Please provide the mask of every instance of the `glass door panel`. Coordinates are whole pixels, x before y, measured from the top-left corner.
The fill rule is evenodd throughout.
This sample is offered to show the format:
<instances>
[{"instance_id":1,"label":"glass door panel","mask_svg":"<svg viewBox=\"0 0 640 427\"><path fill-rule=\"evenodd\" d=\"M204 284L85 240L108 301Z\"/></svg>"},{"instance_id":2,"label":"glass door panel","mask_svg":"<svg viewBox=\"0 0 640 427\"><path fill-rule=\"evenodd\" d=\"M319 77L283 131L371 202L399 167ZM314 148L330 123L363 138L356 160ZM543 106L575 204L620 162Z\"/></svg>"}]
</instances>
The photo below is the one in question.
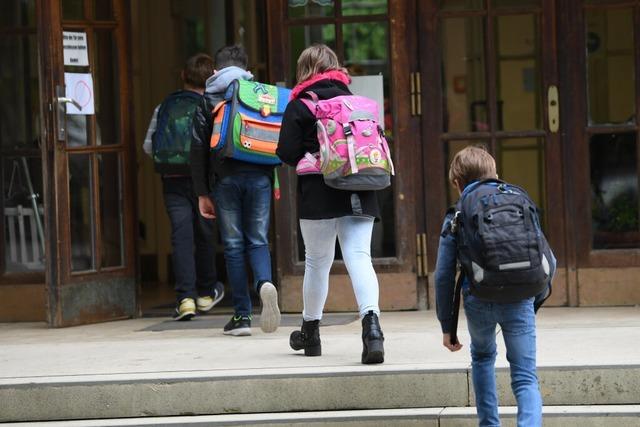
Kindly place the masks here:
<instances>
[{"instance_id":1,"label":"glass door panel","mask_svg":"<svg viewBox=\"0 0 640 427\"><path fill-rule=\"evenodd\" d=\"M24 278L31 283L44 283L45 251L42 163L41 159L40 102L37 34L35 20L35 0L25 1L12 0L3 2L0 24L0 185L2 192L0 203L0 216L3 222L0 230L0 282L15 284ZM29 273L38 273L36 277L25 275Z\"/></svg>"}]
</instances>

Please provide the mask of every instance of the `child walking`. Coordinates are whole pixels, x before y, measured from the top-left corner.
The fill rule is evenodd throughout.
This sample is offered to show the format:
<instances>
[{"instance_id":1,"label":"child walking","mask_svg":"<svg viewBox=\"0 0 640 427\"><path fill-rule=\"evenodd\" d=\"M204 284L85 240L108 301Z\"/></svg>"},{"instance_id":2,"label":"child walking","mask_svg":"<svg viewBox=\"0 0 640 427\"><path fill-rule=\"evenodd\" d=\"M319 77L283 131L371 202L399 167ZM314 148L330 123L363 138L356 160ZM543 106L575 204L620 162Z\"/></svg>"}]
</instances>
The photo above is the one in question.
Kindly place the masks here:
<instances>
[{"instance_id":1,"label":"child walking","mask_svg":"<svg viewBox=\"0 0 640 427\"><path fill-rule=\"evenodd\" d=\"M536 370L536 332L534 302L536 294L546 295L555 267L555 259L541 232L535 207L528 205L529 199L524 190L497 180L495 159L486 151L478 147L467 147L455 155L450 165L449 180L462 196L455 210L450 210L445 217L439 244L435 275L437 313L443 333L443 345L453 352L461 349L462 345L455 337L452 341L452 306L457 262L461 263L464 276L462 291L468 328L471 339L472 375L479 426L500 426L495 374L496 346L496 325L501 327L511 372L511 386L518 405L517 423L519 427L542 426L542 403ZM466 259L466 254L475 251L476 239L488 242L487 248L477 251L471 256L474 260ZM523 253L534 254L529 259L514 255L524 246ZM522 201L522 205L507 205L506 200L512 202L515 198ZM485 266L480 260L484 256L491 258ZM491 287L491 280L499 281L499 286ZM496 268L487 267L493 263Z\"/></svg>"},{"instance_id":2,"label":"child walking","mask_svg":"<svg viewBox=\"0 0 640 427\"><path fill-rule=\"evenodd\" d=\"M305 248L305 272L303 282L303 322L301 330L291 333L290 344L294 350L304 349L305 356L321 356L319 326L328 292L330 271L334 258L336 236L339 241L343 256L354 290L362 323L363 350L361 360L363 364L382 363L384 359L383 335L379 322L379 285L371 260L371 242L374 220L380 217L379 208L375 191L350 191L335 189L326 185L321 174L311 174L298 176L298 211ZM347 87L350 78L341 66L335 53L326 45L318 44L305 49L297 61L297 85L292 92L292 100L285 110L278 145L277 154L282 161L294 167L306 154L320 151L316 133L316 120L313 114L300 98L311 99L311 91L321 100L352 94Z\"/></svg>"}]
</instances>

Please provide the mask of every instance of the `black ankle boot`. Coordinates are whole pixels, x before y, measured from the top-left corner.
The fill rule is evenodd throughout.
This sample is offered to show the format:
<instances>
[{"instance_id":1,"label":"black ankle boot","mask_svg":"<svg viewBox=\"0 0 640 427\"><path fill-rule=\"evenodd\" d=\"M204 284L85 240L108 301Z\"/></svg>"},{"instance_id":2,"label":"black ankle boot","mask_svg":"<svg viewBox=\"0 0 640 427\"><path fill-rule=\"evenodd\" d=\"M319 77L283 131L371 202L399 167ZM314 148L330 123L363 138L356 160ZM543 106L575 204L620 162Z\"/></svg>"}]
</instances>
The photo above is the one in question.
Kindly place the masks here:
<instances>
[{"instance_id":1,"label":"black ankle boot","mask_svg":"<svg viewBox=\"0 0 640 427\"><path fill-rule=\"evenodd\" d=\"M297 350L304 349L305 356L321 356L321 342L319 332L319 320L315 320L313 321L303 321L303 323L300 331L295 331L290 334L290 345L292 349Z\"/></svg>"},{"instance_id":2,"label":"black ankle boot","mask_svg":"<svg viewBox=\"0 0 640 427\"><path fill-rule=\"evenodd\" d=\"M374 311L369 311L362 320L362 325L363 329L362 336L363 345L362 360L362 364L369 364L384 363L384 350L383 343L384 339L377 315Z\"/></svg>"}]
</instances>

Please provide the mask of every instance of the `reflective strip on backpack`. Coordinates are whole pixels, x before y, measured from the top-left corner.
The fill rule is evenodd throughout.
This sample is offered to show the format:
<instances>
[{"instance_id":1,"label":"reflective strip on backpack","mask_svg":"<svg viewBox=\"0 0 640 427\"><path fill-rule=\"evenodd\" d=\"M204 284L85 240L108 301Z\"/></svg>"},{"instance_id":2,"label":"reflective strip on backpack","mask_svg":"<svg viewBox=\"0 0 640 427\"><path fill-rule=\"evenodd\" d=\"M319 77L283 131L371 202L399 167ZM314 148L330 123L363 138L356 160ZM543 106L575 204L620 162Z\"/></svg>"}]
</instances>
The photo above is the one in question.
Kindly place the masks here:
<instances>
[{"instance_id":1,"label":"reflective strip on backpack","mask_svg":"<svg viewBox=\"0 0 640 427\"><path fill-rule=\"evenodd\" d=\"M245 126L240 134L249 138L265 141L277 143L279 138L279 131L271 131L266 129L262 129L254 126Z\"/></svg>"},{"instance_id":2,"label":"reflective strip on backpack","mask_svg":"<svg viewBox=\"0 0 640 427\"><path fill-rule=\"evenodd\" d=\"M521 262L517 262L501 264L498 267L500 271L509 270L522 269L531 267L531 262L529 261L525 261Z\"/></svg>"}]
</instances>

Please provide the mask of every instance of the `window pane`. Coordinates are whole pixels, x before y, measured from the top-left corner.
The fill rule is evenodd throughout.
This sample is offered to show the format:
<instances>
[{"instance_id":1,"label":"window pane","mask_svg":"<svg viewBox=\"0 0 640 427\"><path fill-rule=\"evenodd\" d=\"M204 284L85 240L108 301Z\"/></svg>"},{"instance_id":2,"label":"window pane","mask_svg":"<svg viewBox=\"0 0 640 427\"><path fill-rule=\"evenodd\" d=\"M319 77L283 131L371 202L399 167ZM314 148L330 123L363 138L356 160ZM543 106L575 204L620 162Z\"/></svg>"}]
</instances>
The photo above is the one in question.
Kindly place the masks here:
<instances>
[{"instance_id":1,"label":"window pane","mask_svg":"<svg viewBox=\"0 0 640 427\"><path fill-rule=\"evenodd\" d=\"M335 25L311 25L309 26L293 26L289 28L290 44L291 51L289 56L290 60L291 81L295 81L297 59L303 50L314 43L323 43L335 50L336 44L335 29Z\"/></svg>"},{"instance_id":2,"label":"window pane","mask_svg":"<svg viewBox=\"0 0 640 427\"><path fill-rule=\"evenodd\" d=\"M28 157L24 156L12 157L7 156L2 159L3 206L4 238L3 244L5 272L14 273L44 270L44 213L42 201L38 195L42 195L42 165L40 157Z\"/></svg>"},{"instance_id":3,"label":"window pane","mask_svg":"<svg viewBox=\"0 0 640 427\"><path fill-rule=\"evenodd\" d=\"M481 17L446 19L442 21L441 38L443 57L443 94L445 98L443 115L444 132L477 131L489 131L487 108L486 81L485 72L485 20Z\"/></svg>"},{"instance_id":4,"label":"window pane","mask_svg":"<svg viewBox=\"0 0 640 427\"><path fill-rule=\"evenodd\" d=\"M83 20L85 16L84 15L84 0L62 0L62 12L64 20Z\"/></svg>"},{"instance_id":5,"label":"window pane","mask_svg":"<svg viewBox=\"0 0 640 427\"><path fill-rule=\"evenodd\" d=\"M498 130L523 130L542 129L542 101L540 77L539 33L537 16L532 15L496 16L496 34L497 52L496 65L498 73L497 78L497 118Z\"/></svg>"},{"instance_id":6,"label":"window pane","mask_svg":"<svg viewBox=\"0 0 640 427\"><path fill-rule=\"evenodd\" d=\"M593 135L590 140L590 171L592 200L591 207L592 211L593 249L635 248L640 247L638 171L638 158L636 132Z\"/></svg>"},{"instance_id":7,"label":"window pane","mask_svg":"<svg viewBox=\"0 0 640 427\"><path fill-rule=\"evenodd\" d=\"M91 116L87 115L66 114L67 136L67 147L79 147L88 145L90 140L90 130L92 126L90 120Z\"/></svg>"},{"instance_id":8,"label":"window pane","mask_svg":"<svg viewBox=\"0 0 640 427\"><path fill-rule=\"evenodd\" d=\"M94 4L95 20L113 20L114 17L113 12L112 0L94 0Z\"/></svg>"},{"instance_id":9,"label":"window pane","mask_svg":"<svg viewBox=\"0 0 640 427\"><path fill-rule=\"evenodd\" d=\"M2 13L0 13L0 28L13 27L13 28L20 27L35 27L35 0L4 0L2 3Z\"/></svg>"},{"instance_id":10,"label":"window pane","mask_svg":"<svg viewBox=\"0 0 640 427\"><path fill-rule=\"evenodd\" d=\"M70 201L69 205L71 246L71 262L73 271L95 270L94 235L94 227L93 180L91 158L91 154L70 154L68 158L69 194Z\"/></svg>"},{"instance_id":11,"label":"window pane","mask_svg":"<svg viewBox=\"0 0 640 427\"><path fill-rule=\"evenodd\" d=\"M587 27L586 31L587 43L588 91L589 105L589 124L635 122L635 83L633 9L592 10L586 10Z\"/></svg>"},{"instance_id":12,"label":"window pane","mask_svg":"<svg viewBox=\"0 0 640 427\"><path fill-rule=\"evenodd\" d=\"M288 0L288 17L293 18L320 17L334 16L334 0Z\"/></svg>"},{"instance_id":13,"label":"window pane","mask_svg":"<svg viewBox=\"0 0 640 427\"><path fill-rule=\"evenodd\" d=\"M457 189L449 182L449 171L451 162L457 153L466 147L471 145L483 147L488 150L489 145L489 141L481 140L453 140L444 142L444 158L446 163L444 168L445 174L445 180L444 178L447 194L447 206L451 206L458 200L459 196Z\"/></svg>"},{"instance_id":14,"label":"window pane","mask_svg":"<svg viewBox=\"0 0 640 427\"><path fill-rule=\"evenodd\" d=\"M97 125L96 138L96 145L105 145L118 144L120 140L119 100L118 55L116 43L111 30L95 31L95 39L96 47L95 51L94 68L95 104Z\"/></svg>"},{"instance_id":15,"label":"window pane","mask_svg":"<svg viewBox=\"0 0 640 427\"><path fill-rule=\"evenodd\" d=\"M101 243L102 256L101 267L113 267L124 265L123 228L123 200L122 175L121 161L119 153L106 153L98 155L99 175L100 183Z\"/></svg>"},{"instance_id":16,"label":"window pane","mask_svg":"<svg viewBox=\"0 0 640 427\"><path fill-rule=\"evenodd\" d=\"M545 222L544 211L545 213L545 178L544 145L543 140L535 138L525 138L521 139L514 139L502 140L498 142L496 157L498 169L499 178L510 183L520 186L526 191L543 213L541 220L544 226Z\"/></svg>"},{"instance_id":17,"label":"window pane","mask_svg":"<svg viewBox=\"0 0 640 427\"><path fill-rule=\"evenodd\" d=\"M342 0L342 14L346 16L357 15L387 14L388 9L387 6L387 0Z\"/></svg>"},{"instance_id":18,"label":"window pane","mask_svg":"<svg viewBox=\"0 0 640 427\"><path fill-rule=\"evenodd\" d=\"M40 112L39 104L38 69L36 35L3 35L0 39L0 147L5 150L32 148L38 148L38 140L40 136L39 116Z\"/></svg>"},{"instance_id":19,"label":"window pane","mask_svg":"<svg viewBox=\"0 0 640 427\"><path fill-rule=\"evenodd\" d=\"M440 9L447 11L464 10L475 10L484 8L484 0L440 0Z\"/></svg>"}]
</instances>

